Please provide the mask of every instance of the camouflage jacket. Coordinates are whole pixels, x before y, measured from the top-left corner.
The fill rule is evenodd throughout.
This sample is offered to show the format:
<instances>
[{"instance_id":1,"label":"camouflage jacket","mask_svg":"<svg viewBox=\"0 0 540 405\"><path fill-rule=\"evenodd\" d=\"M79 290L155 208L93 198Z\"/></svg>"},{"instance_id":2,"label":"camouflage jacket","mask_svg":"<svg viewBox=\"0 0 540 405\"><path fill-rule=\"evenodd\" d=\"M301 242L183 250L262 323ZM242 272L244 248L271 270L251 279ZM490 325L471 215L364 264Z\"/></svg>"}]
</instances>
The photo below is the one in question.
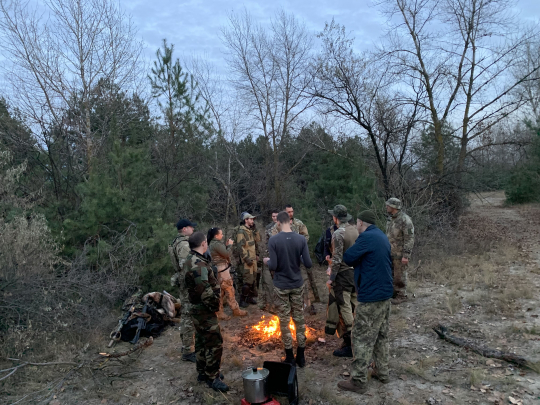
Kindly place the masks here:
<instances>
[{"instance_id":1,"label":"camouflage jacket","mask_svg":"<svg viewBox=\"0 0 540 405\"><path fill-rule=\"evenodd\" d=\"M216 278L212 267L210 263L205 257L194 251L190 251L185 263L185 283L189 298L190 303L193 305L194 309L206 309L212 312L216 312L219 310L220 296L220 288Z\"/></svg>"},{"instance_id":2,"label":"camouflage jacket","mask_svg":"<svg viewBox=\"0 0 540 405\"><path fill-rule=\"evenodd\" d=\"M190 252L189 244L188 239L189 241L189 236L179 234L173 242L173 247L175 252L175 256L177 257L180 269L183 270L183 266Z\"/></svg>"},{"instance_id":3,"label":"camouflage jacket","mask_svg":"<svg viewBox=\"0 0 540 405\"><path fill-rule=\"evenodd\" d=\"M257 251L258 247L258 243L257 238L260 242L260 234L255 230L248 228L244 225L241 225L236 235L236 239L234 242L234 248L238 257L242 264L246 265L250 268L256 261Z\"/></svg>"},{"instance_id":4,"label":"camouflage jacket","mask_svg":"<svg viewBox=\"0 0 540 405\"><path fill-rule=\"evenodd\" d=\"M309 240L309 235L307 227L305 226L301 220L294 218L293 219L291 223L291 229L292 231L301 235L305 237L307 243ZM279 232L277 228L277 223L272 227L270 232L271 236L278 234Z\"/></svg>"},{"instance_id":5,"label":"camouflage jacket","mask_svg":"<svg viewBox=\"0 0 540 405\"><path fill-rule=\"evenodd\" d=\"M410 217L402 211L398 211L394 216L389 216L387 222L386 233L391 245L391 254L393 259L410 258L414 244L414 226Z\"/></svg>"},{"instance_id":6,"label":"camouflage jacket","mask_svg":"<svg viewBox=\"0 0 540 405\"><path fill-rule=\"evenodd\" d=\"M343 255L346 250L354 244L359 234L356 228L348 223L341 223L338 229L333 232L332 237L332 262L330 279L333 281L340 272L347 270L352 270L354 269L343 262Z\"/></svg>"},{"instance_id":7,"label":"camouflage jacket","mask_svg":"<svg viewBox=\"0 0 540 405\"><path fill-rule=\"evenodd\" d=\"M277 223L271 222L265 228L266 243L268 240L272 235L273 237L272 230L276 224Z\"/></svg>"}]
</instances>

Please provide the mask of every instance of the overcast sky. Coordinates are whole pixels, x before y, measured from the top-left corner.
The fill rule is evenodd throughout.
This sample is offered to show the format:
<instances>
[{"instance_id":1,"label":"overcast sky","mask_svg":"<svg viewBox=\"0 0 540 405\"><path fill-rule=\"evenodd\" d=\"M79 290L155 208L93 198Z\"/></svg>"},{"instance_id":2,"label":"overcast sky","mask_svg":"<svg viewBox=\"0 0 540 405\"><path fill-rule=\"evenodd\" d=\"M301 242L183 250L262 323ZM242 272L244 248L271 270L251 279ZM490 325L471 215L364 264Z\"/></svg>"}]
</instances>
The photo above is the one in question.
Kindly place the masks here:
<instances>
[{"instance_id":1,"label":"overcast sky","mask_svg":"<svg viewBox=\"0 0 540 405\"><path fill-rule=\"evenodd\" d=\"M292 13L306 24L307 28L314 33L320 32L324 27L324 23L334 18L337 22L344 25L355 37L357 47L368 47L383 33L386 20L371 6L372 2L367 0L297 0L293 2L280 0L255 0L239 2L216 0L120 0L123 7L132 15L146 46L146 58L153 60L155 51L160 47L163 38L167 38L168 42L175 44L176 56L202 54L218 65L223 65L224 48L220 40L220 28L227 23L227 16L231 11L240 12L245 8L257 21L266 22L281 7L287 12ZM517 0L516 10L523 20L538 21L540 17L540 0ZM224 66L218 66L221 71Z\"/></svg>"}]
</instances>

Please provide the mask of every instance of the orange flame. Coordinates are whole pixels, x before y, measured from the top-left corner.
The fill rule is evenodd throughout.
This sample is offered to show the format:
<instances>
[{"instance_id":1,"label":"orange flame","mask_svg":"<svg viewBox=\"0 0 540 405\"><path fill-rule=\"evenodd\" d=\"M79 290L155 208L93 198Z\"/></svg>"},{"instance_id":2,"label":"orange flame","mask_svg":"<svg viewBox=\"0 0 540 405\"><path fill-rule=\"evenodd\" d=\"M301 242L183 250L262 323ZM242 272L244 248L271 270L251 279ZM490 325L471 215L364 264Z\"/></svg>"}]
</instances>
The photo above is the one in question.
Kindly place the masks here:
<instances>
[{"instance_id":1,"label":"orange flame","mask_svg":"<svg viewBox=\"0 0 540 405\"><path fill-rule=\"evenodd\" d=\"M276 337L280 337L281 335L279 318L277 316L273 316L268 320L266 320L264 315L263 315L260 322L251 327L266 339L270 339ZM289 328L291 331L293 338L296 339L296 329L294 323L291 318L289 324ZM308 330L306 327L306 337L308 334Z\"/></svg>"}]
</instances>

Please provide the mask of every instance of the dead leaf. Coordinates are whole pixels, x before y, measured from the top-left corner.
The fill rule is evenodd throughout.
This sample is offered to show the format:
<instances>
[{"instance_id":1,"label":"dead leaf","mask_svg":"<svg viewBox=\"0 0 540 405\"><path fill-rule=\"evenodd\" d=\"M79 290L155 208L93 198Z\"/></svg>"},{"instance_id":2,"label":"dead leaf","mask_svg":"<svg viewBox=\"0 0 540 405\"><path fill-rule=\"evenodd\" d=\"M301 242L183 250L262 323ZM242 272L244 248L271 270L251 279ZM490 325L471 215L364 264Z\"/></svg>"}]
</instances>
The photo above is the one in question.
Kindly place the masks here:
<instances>
[{"instance_id":1,"label":"dead leaf","mask_svg":"<svg viewBox=\"0 0 540 405\"><path fill-rule=\"evenodd\" d=\"M486 365L490 366L496 363L491 359L489 359L486 361Z\"/></svg>"},{"instance_id":2,"label":"dead leaf","mask_svg":"<svg viewBox=\"0 0 540 405\"><path fill-rule=\"evenodd\" d=\"M106 404L107 403L107 399L103 399L101 402L101 404Z\"/></svg>"},{"instance_id":3,"label":"dead leaf","mask_svg":"<svg viewBox=\"0 0 540 405\"><path fill-rule=\"evenodd\" d=\"M399 378L400 379L404 381L407 381L407 376L405 375L400 375Z\"/></svg>"},{"instance_id":4,"label":"dead leaf","mask_svg":"<svg viewBox=\"0 0 540 405\"><path fill-rule=\"evenodd\" d=\"M347 369L347 366L346 365L342 365L343 370L344 369Z\"/></svg>"},{"instance_id":5,"label":"dead leaf","mask_svg":"<svg viewBox=\"0 0 540 405\"><path fill-rule=\"evenodd\" d=\"M342 373L343 376L348 377L350 376L350 373L346 371Z\"/></svg>"},{"instance_id":6,"label":"dead leaf","mask_svg":"<svg viewBox=\"0 0 540 405\"><path fill-rule=\"evenodd\" d=\"M514 404L518 404L518 400L512 397L512 396L508 396L510 397L508 398L511 403Z\"/></svg>"}]
</instances>

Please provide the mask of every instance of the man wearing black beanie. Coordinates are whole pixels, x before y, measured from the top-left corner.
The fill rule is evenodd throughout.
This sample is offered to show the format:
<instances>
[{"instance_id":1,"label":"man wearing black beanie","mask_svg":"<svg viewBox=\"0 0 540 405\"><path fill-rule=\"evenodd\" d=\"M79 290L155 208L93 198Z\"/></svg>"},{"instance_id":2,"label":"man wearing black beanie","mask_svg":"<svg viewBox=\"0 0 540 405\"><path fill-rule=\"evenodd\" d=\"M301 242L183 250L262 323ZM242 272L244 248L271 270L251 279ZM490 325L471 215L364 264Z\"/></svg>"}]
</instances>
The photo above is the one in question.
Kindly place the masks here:
<instances>
[{"instance_id":1,"label":"man wearing black beanie","mask_svg":"<svg viewBox=\"0 0 540 405\"><path fill-rule=\"evenodd\" d=\"M352 332L352 341L353 361L351 369L351 380L338 382L338 388L362 394L367 391L368 366L372 356L377 367L371 375L383 383L389 383L388 359L389 355L388 332L391 301L393 290L391 248L387 237L375 224L377 215L372 211L364 211L357 215L357 228L360 235L353 246L348 249L343 256L343 260L346 264L354 267L354 280L357 292L357 304L355 310Z\"/></svg>"}]
</instances>

